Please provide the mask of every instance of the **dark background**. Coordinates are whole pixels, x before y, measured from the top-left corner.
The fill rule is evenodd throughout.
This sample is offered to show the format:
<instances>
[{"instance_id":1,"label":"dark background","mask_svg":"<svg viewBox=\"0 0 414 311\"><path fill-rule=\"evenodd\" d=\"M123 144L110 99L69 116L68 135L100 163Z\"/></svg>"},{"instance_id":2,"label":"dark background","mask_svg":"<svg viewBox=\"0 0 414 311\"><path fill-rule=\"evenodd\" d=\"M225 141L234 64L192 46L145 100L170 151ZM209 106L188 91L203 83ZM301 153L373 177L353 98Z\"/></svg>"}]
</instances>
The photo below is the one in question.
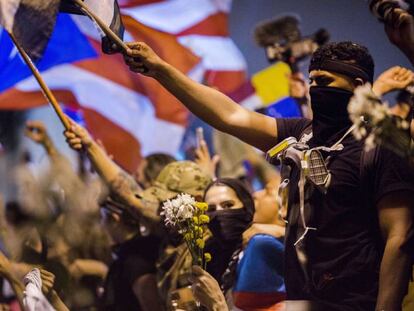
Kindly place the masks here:
<instances>
[{"instance_id":1,"label":"dark background","mask_svg":"<svg viewBox=\"0 0 414 311\"><path fill-rule=\"evenodd\" d=\"M382 25L376 19L368 9L368 0L243 0L233 0L233 6L230 18L230 31L232 37L246 58L250 75L266 67L268 64L264 56L264 51L255 44L253 37L253 30L256 23L262 20L271 18L280 14L289 12L298 14L301 18L302 35L312 34L320 28L325 28L331 33L331 41L339 41L350 40L367 46L374 58L376 65L376 76L386 69L395 65L399 65L412 68L409 62L401 52L389 42ZM307 63L303 67L307 73Z\"/></svg>"}]
</instances>

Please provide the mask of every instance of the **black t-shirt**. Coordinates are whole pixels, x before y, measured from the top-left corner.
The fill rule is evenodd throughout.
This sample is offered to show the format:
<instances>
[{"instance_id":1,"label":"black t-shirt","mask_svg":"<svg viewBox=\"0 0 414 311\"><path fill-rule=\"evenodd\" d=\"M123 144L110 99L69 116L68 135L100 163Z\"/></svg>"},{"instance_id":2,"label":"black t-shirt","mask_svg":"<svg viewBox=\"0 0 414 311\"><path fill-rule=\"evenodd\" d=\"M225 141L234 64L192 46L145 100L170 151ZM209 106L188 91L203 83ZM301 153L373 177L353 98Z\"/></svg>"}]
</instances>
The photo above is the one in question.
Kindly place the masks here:
<instances>
[{"instance_id":1,"label":"black t-shirt","mask_svg":"<svg viewBox=\"0 0 414 311\"><path fill-rule=\"evenodd\" d=\"M392 152L376 147L372 154L363 151L363 145L350 135L342 141L344 150L332 153L328 168L331 174L331 181L326 194L311 186L305 191L310 191L307 203L310 215L307 225L318 229L314 231L309 231L304 242L307 258L307 270L300 265L294 244L301 233L302 225L297 223L298 215L299 194L297 184L299 175L297 171L292 172L289 200L289 205L285 255L287 299L296 300L308 300L327 303L331 310L374 310L378 287L379 269L384 247L379 230L376 204L384 197L393 192L408 191L414 193L413 175L405 162ZM294 137L299 140L304 133L311 129L311 121L306 119L277 119L278 139L282 140L288 137ZM328 143L328 147L340 138L344 133L340 132ZM315 147L310 139L309 147Z\"/></svg>"},{"instance_id":2,"label":"black t-shirt","mask_svg":"<svg viewBox=\"0 0 414 311\"><path fill-rule=\"evenodd\" d=\"M132 288L135 281L141 276L150 273L156 273L155 263L159 255L160 239L152 235L147 236L137 236L117 246L114 250L115 261L110 265L105 285L102 310L109 311L142 310Z\"/></svg>"}]
</instances>

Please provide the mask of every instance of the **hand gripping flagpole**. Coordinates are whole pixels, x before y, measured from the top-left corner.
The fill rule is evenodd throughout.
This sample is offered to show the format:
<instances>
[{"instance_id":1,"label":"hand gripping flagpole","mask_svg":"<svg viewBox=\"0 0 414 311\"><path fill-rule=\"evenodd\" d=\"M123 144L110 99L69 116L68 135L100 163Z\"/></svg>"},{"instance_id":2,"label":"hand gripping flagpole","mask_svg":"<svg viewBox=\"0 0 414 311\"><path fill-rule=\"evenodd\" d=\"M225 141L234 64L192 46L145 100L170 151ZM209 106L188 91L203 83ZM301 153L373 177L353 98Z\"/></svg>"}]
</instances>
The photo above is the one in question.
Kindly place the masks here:
<instances>
[{"instance_id":1,"label":"hand gripping flagpole","mask_svg":"<svg viewBox=\"0 0 414 311\"><path fill-rule=\"evenodd\" d=\"M96 23L107 36L121 48L125 54L130 48L112 31L112 29L105 24L100 17L99 17L90 10L82 0L73 0L74 3L88 16Z\"/></svg>"},{"instance_id":2,"label":"hand gripping flagpole","mask_svg":"<svg viewBox=\"0 0 414 311\"><path fill-rule=\"evenodd\" d=\"M64 125L65 129L69 129L71 125L67 118L63 112L58 102L40 74L40 73L30 58L24 50L17 41L13 33L9 32L8 33L14 44L18 50L26 64L27 64L38 83L41 88L44 95L47 99L56 113L63 125Z\"/></svg>"}]
</instances>

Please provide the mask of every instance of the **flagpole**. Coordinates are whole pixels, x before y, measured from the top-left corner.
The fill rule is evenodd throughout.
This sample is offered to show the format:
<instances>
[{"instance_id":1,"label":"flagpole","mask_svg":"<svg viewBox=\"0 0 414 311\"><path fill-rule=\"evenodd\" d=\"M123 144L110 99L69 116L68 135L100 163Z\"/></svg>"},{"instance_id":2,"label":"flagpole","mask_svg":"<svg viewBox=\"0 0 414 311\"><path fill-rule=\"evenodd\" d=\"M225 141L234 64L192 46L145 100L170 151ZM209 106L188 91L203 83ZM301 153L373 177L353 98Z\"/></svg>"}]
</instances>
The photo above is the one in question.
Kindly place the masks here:
<instances>
[{"instance_id":1,"label":"flagpole","mask_svg":"<svg viewBox=\"0 0 414 311\"><path fill-rule=\"evenodd\" d=\"M112 40L120 47L122 48L124 52L126 52L130 49L102 20L102 19L92 12L85 4L82 0L73 0L84 12L87 15L98 24L98 25L107 36Z\"/></svg>"},{"instance_id":2,"label":"flagpole","mask_svg":"<svg viewBox=\"0 0 414 311\"><path fill-rule=\"evenodd\" d=\"M8 33L16 47L33 74L42 90L45 97L46 97L62 123L66 129L70 129L70 124L67 118L63 112L59 104L51 91L47 85L44 81L38 70L30 58L24 50L17 41L14 35L10 31Z\"/></svg>"}]
</instances>

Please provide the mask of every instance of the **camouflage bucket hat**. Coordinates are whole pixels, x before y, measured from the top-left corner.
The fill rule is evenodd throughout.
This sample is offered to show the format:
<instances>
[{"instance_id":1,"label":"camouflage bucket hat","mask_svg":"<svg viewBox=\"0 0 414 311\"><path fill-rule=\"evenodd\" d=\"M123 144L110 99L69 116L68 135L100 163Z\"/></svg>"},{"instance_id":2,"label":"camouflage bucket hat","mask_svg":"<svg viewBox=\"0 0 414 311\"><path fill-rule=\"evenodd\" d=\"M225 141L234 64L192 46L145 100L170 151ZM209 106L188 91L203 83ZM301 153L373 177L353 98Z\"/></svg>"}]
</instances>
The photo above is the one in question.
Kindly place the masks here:
<instances>
[{"instance_id":1,"label":"camouflage bucket hat","mask_svg":"<svg viewBox=\"0 0 414 311\"><path fill-rule=\"evenodd\" d=\"M178 161L169 164L163 169L155 180L154 185L143 191L140 195L141 198L148 203L153 203L158 205L162 202L173 198L179 194L184 193L194 196L202 196L205 189L212 180L210 176L203 171L196 163L189 161Z\"/></svg>"}]
</instances>

